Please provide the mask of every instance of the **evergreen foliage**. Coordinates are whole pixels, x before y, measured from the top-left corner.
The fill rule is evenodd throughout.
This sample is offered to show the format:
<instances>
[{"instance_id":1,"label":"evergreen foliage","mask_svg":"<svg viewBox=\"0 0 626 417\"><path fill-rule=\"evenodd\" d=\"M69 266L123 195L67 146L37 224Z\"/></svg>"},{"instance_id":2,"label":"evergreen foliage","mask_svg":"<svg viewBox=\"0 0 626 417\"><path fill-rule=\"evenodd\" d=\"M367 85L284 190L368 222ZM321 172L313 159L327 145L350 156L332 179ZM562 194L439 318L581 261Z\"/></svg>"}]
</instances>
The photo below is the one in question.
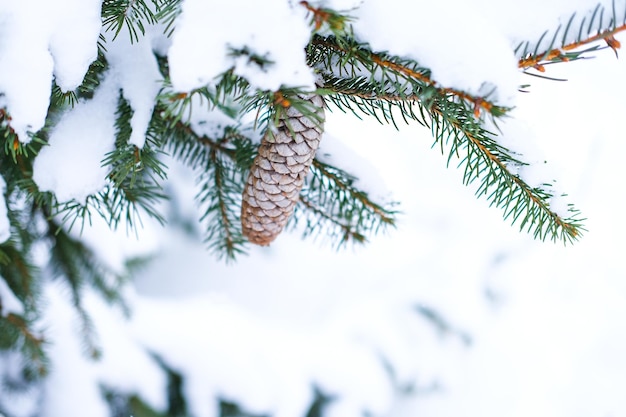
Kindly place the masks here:
<instances>
[{"instance_id":1,"label":"evergreen foliage","mask_svg":"<svg viewBox=\"0 0 626 417\"><path fill-rule=\"evenodd\" d=\"M95 214L104 217L112 229L121 225L136 229L144 214L166 223L161 208L169 197L163 187L171 157L194 169L200 189L197 196L207 248L217 256L232 260L246 251L247 244L239 220L242 188L256 152L259 133L271 128L284 108L304 106L300 89L286 88L276 91L259 91L232 71L225 72L216 84L185 93L174 91L169 83L167 58L157 57L165 80L157 98L143 148L130 144L132 108L120 91L117 113L115 149L101 162L108 170L108 187L88 198L85 205L75 201L58 201L50 192L41 192L32 178L34 157L47 142L49 130L58 116L81 100L91 100L107 67L106 40L101 36L98 57L90 67L81 86L74 91L63 92L57 85L52 85L48 124L26 144L21 142L12 128L8 109L0 109L0 137L4 142L0 155L0 172L7 185L5 195L11 228L11 238L0 245L0 276L23 305L23 314L5 313L0 298L0 350L22 357L21 381L0 381L12 389L26 389L29 383L47 375L46 333L35 325L40 313L38 293L43 275L65 281L73 304L81 320L87 355L99 356L96 334L82 305L82 287L96 287L104 298L124 308L119 289L127 277L102 265L88 247L75 237L77 230ZM309 65L318 72L322 85L317 91L329 107L390 124L417 122L432 130L435 145L450 164L456 161L464 168L463 184L478 184L475 193L503 211L504 218L541 240L575 242L584 230L580 214L572 205L566 214L553 212L549 203L553 196L547 183L545 188L531 187L511 169L526 163L499 143L497 133L487 129L511 110L491 101L489 97L475 97L439 84L419 62L376 50L353 36L348 14L314 7L304 0L294 7L306 7L311 17L312 36L306 52ZM305 236L320 237L338 247L351 243L364 243L371 235L393 227L398 213L396 203L378 203L356 186L354 175L319 159L314 160L290 227L300 226ZM546 31L540 39L521 43L516 51L521 71L543 78L546 65L577 60L605 48L618 49L620 45L613 35L626 28L626 18L599 6L574 28L574 15L565 26ZM174 32L180 7L180 0L106 0L102 2L102 28L116 37L127 33L133 43L139 40L149 25L161 24L168 35ZM193 102L229 115L235 121L216 138L198 134L188 123ZM112 390L106 393L118 415L157 415L135 398L122 398ZM272 63L245 49L231 51L265 66ZM225 401L222 408L224 416L246 415ZM50 256L45 266L37 263L34 254L44 248ZM573 43L567 36L578 33ZM183 415L182 407L172 415Z\"/></svg>"}]
</instances>

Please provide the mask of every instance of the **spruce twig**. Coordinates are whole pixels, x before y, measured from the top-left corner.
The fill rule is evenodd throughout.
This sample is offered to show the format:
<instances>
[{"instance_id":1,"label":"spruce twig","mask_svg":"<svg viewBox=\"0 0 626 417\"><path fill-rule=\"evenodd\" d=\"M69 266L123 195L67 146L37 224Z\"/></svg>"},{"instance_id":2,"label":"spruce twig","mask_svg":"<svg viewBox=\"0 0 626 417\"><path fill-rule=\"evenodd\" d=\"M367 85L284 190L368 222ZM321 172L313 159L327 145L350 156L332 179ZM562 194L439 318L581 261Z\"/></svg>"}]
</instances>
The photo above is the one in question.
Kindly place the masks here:
<instances>
[{"instance_id":1,"label":"spruce twig","mask_svg":"<svg viewBox=\"0 0 626 417\"><path fill-rule=\"evenodd\" d=\"M615 35L626 30L626 15L619 19L615 9L615 2L613 2L610 21L607 29L602 19L605 9L601 4L597 5L592 14L581 19L577 35L574 41L567 42L567 36L575 19L576 14L572 15L568 21L561 38L560 46L554 47L560 32L560 26L555 32L551 43L547 49L539 50L543 39L548 34L547 30L542 36L537 43L534 51L529 53L530 43L525 41L523 51L521 43L515 51L522 51L518 64L519 68L525 70L532 68L544 73L546 64L572 61L583 58L590 52L594 52L608 47L614 50L617 57L617 51L621 46L620 42L615 39ZM604 47L592 44L603 40L607 43ZM576 50L586 46L586 49ZM589 16L589 23L585 22Z\"/></svg>"},{"instance_id":2,"label":"spruce twig","mask_svg":"<svg viewBox=\"0 0 626 417\"><path fill-rule=\"evenodd\" d=\"M198 202L204 207L204 213L199 220L207 225L205 242L209 245L209 249L219 257L225 256L227 260L234 260L236 256L245 252L245 239L241 231L238 211L237 209L240 205L240 196L242 188L243 178L241 174L232 163L225 161L216 148L212 148L210 152L211 165L199 176L202 187L197 196Z\"/></svg>"},{"instance_id":3,"label":"spruce twig","mask_svg":"<svg viewBox=\"0 0 626 417\"><path fill-rule=\"evenodd\" d=\"M378 73L384 74L389 72L394 76L407 81L409 85L413 85L415 89L434 87L441 94L450 95L473 105L477 114L481 109L496 117L503 115L508 109L497 105L484 97L477 97L462 91L441 86L431 78L430 71L409 60L387 54L371 52L366 45L359 44L351 40L334 37L323 37L316 34L311 41L312 46L337 52L340 57L339 61L345 68L347 63L356 60L371 72L372 76ZM382 95L397 100L405 100L415 93L407 93L405 88L396 88L392 94L388 90ZM392 76L387 76L384 82L389 82ZM376 94L372 94L370 98L381 98ZM311 55L324 55L317 52L311 52ZM380 81L370 83L377 86ZM328 65L328 60L323 63Z\"/></svg>"},{"instance_id":4,"label":"spruce twig","mask_svg":"<svg viewBox=\"0 0 626 417\"><path fill-rule=\"evenodd\" d=\"M102 11L103 27L105 31L114 31L113 39L117 38L122 29L126 26L128 30L131 44L139 41L139 32L145 36L146 24L153 24L157 23L157 16L144 0L104 0L102 3ZM160 7L159 2L153 0L152 3L157 9L157 14Z\"/></svg>"},{"instance_id":5,"label":"spruce twig","mask_svg":"<svg viewBox=\"0 0 626 417\"><path fill-rule=\"evenodd\" d=\"M395 209L395 203L380 205L376 203L363 191L355 187L354 183L356 178L342 170L315 159L311 166L311 173L300 196L301 208L295 214L295 225L305 221L304 236L324 234L330 238L333 245L338 248L344 246L349 242L364 243L368 241L368 235L384 232L388 227L395 227L395 221L398 213Z\"/></svg>"},{"instance_id":6,"label":"spruce twig","mask_svg":"<svg viewBox=\"0 0 626 417\"><path fill-rule=\"evenodd\" d=\"M577 239L583 229L576 210L570 207L569 217L563 218L550 209L549 202L553 195L542 189L530 187L519 177L510 172L509 165L524 165L516 158L512 157L509 151L498 144L482 126L481 109L494 118L504 115L509 110L479 97L474 97L462 92L440 87L430 77L430 72L413 62L372 52L365 47L348 39L315 36L312 43L316 47L339 54L331 61L318 58L324 55L318 48L309 51L312 64L322 72L329 99L341 109L347 108L356 114L372 115L380 121L395 124L393 108L398 108L405 121L413 120L430 127L443 152L445 143L449 143L448 163L462 151L468 154L460 160L465 166L464 183L468 184L478 179L482 180L476 194L486 196L491 204L503 208L505 219L511 219L514 223L519 220L522 228L526 227L542 240L549 238L570 242ZM327 73L325 69L331 63L343 65L337 70ZM372 74L369 79L361 75L364 69ZM383 74L378 78L373 74Z\"/></svg>"}]
</instances>

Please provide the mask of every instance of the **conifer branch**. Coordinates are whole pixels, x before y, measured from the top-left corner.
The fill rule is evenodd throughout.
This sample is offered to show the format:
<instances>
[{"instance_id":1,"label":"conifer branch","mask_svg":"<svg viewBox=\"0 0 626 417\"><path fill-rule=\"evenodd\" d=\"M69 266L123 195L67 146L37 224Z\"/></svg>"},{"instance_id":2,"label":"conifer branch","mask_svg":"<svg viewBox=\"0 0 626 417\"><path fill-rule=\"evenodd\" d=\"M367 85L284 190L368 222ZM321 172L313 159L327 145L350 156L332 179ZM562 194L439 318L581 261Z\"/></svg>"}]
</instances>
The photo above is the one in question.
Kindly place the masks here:
<instances>
[{"instance_id":1,"label":"conifer branch","mask_svg":"<svg viewBox=\"0 0 626 417\"><path fill-rule=\"evenodd\" d=\"M576 218L578 212L572 209L571 216L565 219L550 209L549 199L553 196L543 190L531 187L518 176L511 173L508 164L517 164L521 163L506 154L504 149L485 137L480 138L460 122L448 120L452 127L463 135L454 134L454 143L451 148L451 154L458 151L461 146L467 147L467 155L463 160L466 164L464 176L464 183L469 184L482 176L482 181L476 193L478 195L486 195L491 204L504 209L504 219L511 217L514 224L522 215L520 230L527 226L529 232L534 228L534 237L544 240L549 236L553 241L558 239L568 243L577 240L581 234L580 220ZM435 109L435 114L441 117L445 117L440 111ZM464 137L468 143L462 144Z\"/></svg>"},{"instance_id":2,"label":"conifer branch","mask_svg":"<svg viewBox=\"0 0 626 417\"><path fill-rule=\"evenodd\" d=\"M202 187L197 198L201 205L205 205L204 213L200 218L207 226L205 242L209 243L209 249L219 257L226 256L226 259L233 260L239 254L245 253L245 246L246 240L241 231L238 210L243 181L241 173L237 171L234 165L223 160L214 147L210 152L211 164L200 176Z\"/></svg>"},{"instance_id":3,"label":"conifer branch","mask_svg":"<svg viewBox=\"0 0 626 417\"><path fill-rule=\"evenodd\" d=\"M219 249L232 247L238 250L226 254L229 259L244 250L240 247L241 230L237 227L224 234L223 230L226 225L235 224L227 205L220 204L220 199L226 200L234 198L227 190L240 190L240 184L233 182L233 176L241 176L249 169L256 152L256 146L246 137L233 128L226 128L223 138L215 139L197 135L180 116L181 106L176 104L178 111L172 112L163 112L169 119L168 124L170 133L166 135L168 148L173 155L187 164L202 171L200 179L202 190L198 197L205 207L205 216L219 216L208 225L215 225L215 230L208 230L206 240L212 249L219 254ZM350 241L361 242L366 241L365 234L378 232L382 226L394 225L396 211L388 207L383 207L376 204L364 193L352 185L354 178L342 171L314 159L311 173L316 179L307 181L307 186L300 196L302 207L296 207L296 217L301 219L306 217L309 224L315 227L305 229L305 236L324 231L333 239L339 237L335 243L338 247ZM255 107L271 107L266 103L275 103L280 109L281 105L295 106L304 113L310 113L306 100L299 100L292 90L269 95L262 93L246 104L248 111L254 111ZM278 113L269 111L263 111L263 123L272 123ZM352 230L340 236L332 228L326 229L322 225L334 225ZM339 224L347 219L352 223ZM229 203L239 205L239 197L236 202ZM332 214L328 214L329 210L336 210ZM189 97L181 97L182 101Z\"/></svg>"},{"instance_id":4,"label":"conifer branch","mask_svg":"<svg viewBox=\"0 0 626 417\"><path fill-rule=\"evenodd\" d=\"M326 227L333 227L341 231L340 233L327 231L327 234L331 239L337 237L336 245L339 247L350 241L358 243L364 243L368 240L364 235L355 230L355 227L336 217L329 214L322 208L318 206L308 199L306 195L300 195L300 202L305 209L314 214L314 218L307 218L304 233L305 237L319 232L322 223ZM294 218L297 225L301 217L297 212L302 209L296 206L296 214Z\"/></svg>"},{"instance_id":5,"label":"conifer branch","mask_svg":"<svg viewBox=\"0 0 626 417\"><path fill-rule=\"evenodd\" d=\"M325 163L316 158L311 165L310 176L307 180L305 187L300 194L301 207L296 206L295 225L304 220L305 224L304 236L318 235L323 231L335 246L340 247L350 242L364 243L368 240L367 235L383 232L389 227L395 227L395 218L398 213L394 208L395 203L390 203L383 206L376 203L364 192L354 186L355 178L346 172Z\"/></svg>"},{"instance_id":6,"label":"conifer branch","mask_svg":"<svg viewBox=\"0 0 626 417\"><path fill-rule=\"evenodd\" d=\"M0 108L0 138L4 138L4 154L11 157L13 163L23 165L22 157L29 158L35 155L37 148L43 143L40 139L36 137L29 143L25 144L20 141L16 132L11 126L11 117L5 108Z\"/></svg>"},{"instance_id":7,"label":"conifer branch","mask_svg":"<svg viewBox=\"0 0 626 417\"><path fill-rule=\"evenodd\" d=\"M225 256L227 260L233 260L238 254L245 253L245 240L240 229L238 209L243 182L243 172L249 168L249 156L253 151L251 142L232 127L226 129L222 138L214 139L198 135L192 128L173 113L168 113L170 119L165 122L168 128L165 138L166 144L173 156L179 159L199 172L198 180L202 186L196 197L203 210L200 221L206 223L205 240L210 250L219 257ZM238 145L233 146L232 141Z\"/></svg>"},{"instance_id":8,"label":"conifer branch","mask_svg":"<svg viewBox=\"0 0 626 417\"><path fill-rule=\"evenodd\" d=\"M165 198L160 182L166 178L165 166L159 158L162 154L159 136L160 132L154 131L154 114L146 136L145 146L141 149L127 142L131 133L130 120L132 113L127 102L120 96L116 121L116 148L107 154L102 162L103 166L109 167L110 171L107 177L109 182L100 192L87 197L85 203L74 200L59 202L49 193L40 193L31 178L26 179L32 194L38 197L44 207L49 207L51 216L59 216L64 226L71 230L77 221L81 223L81 231L86 221L91 222L92 208L115 230L122 222L129 230L137 230L136 226L141 224L141 214L145 213L163 225L165 220L158 209L158 203Z\"/></svg>"},{"instance_id":9,"label":"conifer branch","mask_svg":"<svg viewBox=\"0 0 626 417\"><path fill-rule=\"evenodd\" d=\"M338 194L345 194L346 200L345 202L356 201L377 217L382 225L389 225L393 226L395 223L394 215L398 213L390 208L386 208L372 201L366 193L354 187L353 182L357 179L346 172L322 162L318 159L315 159L312 164L312 171L313 179L308 182L310 184L316 180L320 182L320 189L337 190Z\"/></svg>"},{"instance_id":10,"label":"conifer branch","mask_svg":"<svg viewBox=\"0 0 626 417\"><path fill-rule=\"evenodd\" d=\"M164 0L160 6L159 10L156 14L156 20L165 26L164 32L168 37L171 36L175 28L175 21L180 13L180 5L182 0Z\"/></svg>"},{"instance_id":11,"label":"conifer branch","mask_svg":"<svg viewBox=\"0 0 626 417\"><path fill-rule=\"evenodd\" d=\"M19 248L13 240L8 241L10 242L5 242L0 248L2 255L2 260L0 263L0 275L23 303L26 308L32 309L34 303L33 294L35 291L35 278L34 273L36 269L33 263L27 257L27 253ZM30 243L28 237L20 242L25 249L29 249Z\"/></svg>"},{"instance_id":12,"label":"conifer branch","mask_svg":"<svg viewBox=\"0 0 626 417\"><path fill-rule=\"evenodd\" d=\"M381 94L396 100L404 100L422 90L432 90L427 87L433 87L441 94L449 95L471 104L477 117L482 110L496 117L503 115L509 109L497 105L484 97L478 97L459 90L441 86L431 78L429 69L421 67L415 62L387 54L371 52L366 45L359 44L349 39L342 39L338 37L324 37L317 35L312 38L311 44L314 48L310 52L310 59L312 64L323 64L315 66L324 73L331 74L327 68L333 68L333 64L340 63L343 68L350 66L355 67L360 64L372 74L371 85L379 85L381 81L375 82L373 77L377 74L381 74L383 78L382 84L393 87L390 92L389 87ZM315 50L315 48L332 51L339 54L338 59L331 63L327 57L324 62L316 62L317 57L325 55L319 50ZM379 97L378 92L371 94L371 98ZM398 80L406 81L401 85ZM347 71L347 75L354 71ZM341 67L340 74L337 78L341 78Z\"/></svg>"},{"instance_id":13,"label":"conifer branch","mask_svg":"<svg viewBox=\"0 0 626 417\"><path fill-rule=\"evenodd\" d=\"M102 11L103 27L105 31L113 31L114 35L113 40L117 37L125 25L128 30L131 44L139 41L139 31L141 35L145 35L145 24L157 24L157 16L146 3L144 0L104 0L102 3ZM152 0L152 4L159 10L159 2Z\"/></svg>"},{"instance_id":14,"label":"conifer branch","mask_svg":"<svg viewBox=\"0 0 626 417\"><path fill-rule=\"evenodd\" d=\"M476 194L486 196L491 204L503 209L505 218L510 218L515 224L519 219L522 229L526 227L538 238L544 240L549 237L567 242L577 239L583 229L577 217L578 212L570 207L570 215L566 220L550 209L549 201L552 196L549 192L528 186L520 177L511 173L509 166L525 165L496 142L482 126L479 109L487 109L493 118L503 114L508 110L477 98L472 100L451 90L437 87L430 81L429 72L410 63L401 65L392 60L380 58L379 54L360 53L338 45L344 41L317 38L319 45L347 54L334 62L345 62L344 66L356 65L350 60L355 60L373 74L378 71L376 64L391 72L383 81L384 89L380 89L381 80L362 77L341 77L342 72L349 74L363 71L338 69L332 73L324 72L324 68L319 61L317 67L321 69L330 100L341 108L346 107L353 111L358 110L364 114L374 116L379 120L394 123L393 108L398 108L405 121L413 120L430 127L443 152L444 144L449 142L448 163L455 157L460 157L462 151L467 154L460 162L465 164L464 183L469 184L478 179L482 180ZM391 78L395 76L404 77L410 85L394 83ZM313 57L320 53L312 51ZM415 105L420 111L412 110ZM353 44L359 52L359 45Z\"/></svg>"},{"instance_id":15,"label":"conifer branch","mask_svg":"<svg viewBox=\"0 0 626 417\"><path fill-rule=\"evenodd\" d=\"M320 7L314 7L307 1L300 1L299 4L305 8L311 15L311 21L310 23L313 27L313 31L318 31L325 25L335 34L341 34L345 29L346 23L351 20L351 18L340 13L338 13L331 9Z\"/></svg>"},{"instance_id":16,"label":"conifer branch","mask_svg":"<svg viewBox=\"0 0 626 417\"><path fill-rule=\"evenodd\" d=\"M28 362L24 364L23 373L27 380L34 380L47 375L49 368L48 359L45 353L44 348L47 341L43 336L35 334L30 327L30 323L22 317L12 313L5 316L0 316L0 332L3 336L0 340L4 345L7 341L5 338L10 335L14 335L15 343L23 353L28 358Z\"/></svg>"},{"instance_id":17,"label":"conifer branch","mask_svg":"<svg viewBox=\"0 0 626 417\"><path fill-rule=\"evenodd\" d=\"M74 107L80 99L91 99L95 91L99 86L101 81L102 76L109 66L105 56L104 49L99 47L97 57L90 65L86 73L80 86L72 91L62 91L55 81L53 84L49 110L51 116L66 109L68 107Z\"/></svg>"},{"instance_id":18,"label":"conifer branch","mask_svg":"<svg viewBox=\"0 0 626 417\"><path fill-rule=\"evenodd\" d=\"M162 154L161 145L159 116L154 112L146 134L144 146L140 149L135 145L128 142L132 132L130 121L132 116L132 110L128 102L120 96L116 116L116 148L103 159L103 166L110 167L109 179L112 183L98 194L94 204L101 215L116 229L120 222L124 218L127 227L133 228L137 222L141 222L139 208L163 225L165 221L157 208L157 203L165 198L160 182L167 177L164 164L160 159Z\"/></svg>"},{"instance_id":19,"label":"conifer branch","mask_svg":"<svg viewBox=\"0 0 626 417\"><path fill-rule=\"evenodd\" d=\"M620 42L615 39L615 35L626 30L626 13L622 18L618 18L614 1L611 13L611 18L608 24L608 30L603 20L605 9L601 4L597 5L590 16L586 16L581 20L577 35L574 41L567 42L567 36L577 14L572 15L564 29L562 37L560 33L561 26L554 32L551 42L547 49L540 50L541 43L548 33L544 33L536 44L534 51L530 52L530 41L517 46L516 52L521 51L518 67L524 70L533 68L540 72L545 72L545 65L550 63L567 62L584 58L585 54L603 49L607 47L611 48L617 56L617 51L621 46ZM592 44L603 40L607 43L604 47ZM560 46L554 47L559 37L561 38ZM585 46L590 46L584 50L576 50ZM589 17L589 23L585 22Z\"/></svg>"},{"instance_id":20,"label":"conifer branch","mask_svg":"<svg viewBox=\"0 0 626 417\"><path fill-rule=\"evenodd\" d=\"M26 381L32 381L46 375L48 371L48 362L45 352L45 338L33 329L34 323L39 314L39 307L38 300L39 290L38 269L31 260L31 250L33 245L39 237L34 229L31 219L32 215L27 208L15 209L11 203L20 190L13 184L7 187L8 216L12 231L10 239L0 246L0 279L4 280L22 306L20 314L4 311L0 311L0 349L11 349L21 352L26 359L23 365L22 373Z\"/></svg>"},{"instance_id":21,"label":"conifer branch","mask_svg":"<svg viewBox=\"0 0 626 417\"><path fill-rule=\"evenodd\" d=\"M29 328L26 322L22 317L17 315L12 312L5 316L0 316L0 320L5 320L14 327L19 330L25 341L25 343L30 343L39 346L46 341L42 336L35 335Z\"/></svg>"}]
</instances>

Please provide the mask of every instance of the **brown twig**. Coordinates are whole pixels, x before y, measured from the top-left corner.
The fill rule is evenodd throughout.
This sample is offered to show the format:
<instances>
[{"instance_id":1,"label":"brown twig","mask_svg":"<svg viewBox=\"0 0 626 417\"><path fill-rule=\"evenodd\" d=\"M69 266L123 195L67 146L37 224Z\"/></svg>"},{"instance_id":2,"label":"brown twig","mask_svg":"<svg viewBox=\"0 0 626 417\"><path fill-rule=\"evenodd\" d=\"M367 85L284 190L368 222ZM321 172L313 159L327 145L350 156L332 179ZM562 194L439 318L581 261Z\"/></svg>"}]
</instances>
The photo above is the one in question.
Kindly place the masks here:
<instances>
[{"instance_id":1,"label":"brown twig","mask_svg":"<svg viewBox=\"0 0 626 417\"><path fill-rule=\"evenodd\" d=\"M474 108L474 115L478 118L481 109L491 113L495 105L494 103L487 100L482 97L476 97L468 93L459 90L439 86L437 82L431 79L428 75L392 61L383 58L379 55L374 53L370 53L371 60L380 67L389 69L402 74L409 78L421 81L429 86L435 87L443 94L449 94L457 97L462 100L472 104ZM347 54L349 51L333 43L320 38L312 40L316 44L331 48L337 51ZM399 96L394 98L394 100L403 99Z\"/></svg>"},{"instance_id":2,"label":"brown twig","mask_svg":"<svg viewBox=\"0 0 626 417\"><path fill-rule=\"evenodd\" d=\"M319 30L322 27L323 23L328 21L331 16L329 12L321 8L316 8L312 6L306 1L301 1L300 4L306 8L310 12L313 14L313 20L315 24L315 30Z\"/></svg>"},{"instance_id":3,"label":"brown twig","mask_svg":"<svg viewBox=\"0 0 626 417\"><path fill-rule=\"evenodd\" d=\"M522 58L518 62L518 67L522 69L534 68L542 72L544 70L542 63L549 62L559 59L564 62L569 60L568 59L565 52L574 50L575 49L600 40L605 40L608 46L615 51L621 47L621 43L614 38L615 34L626 30L626 23L613 29L599 33L591 37L567 44L559 48L552 49L543 53Z\"/></svg>"},{"instance_id":4,"label":"brown twig","mask_svg":"<svg viewBox=\"0 0 626 417\"><path fill-rule=\"evenodd\" d=\"M308 1L300 1L300 5L304 6L313 16L314 29L317 31L322 27L324 23L328 24L331 29L339 30L343 28L345 23L347 19L346 17L336 13L329 9L321 8L317 8L310 5Z\"/></svg>"}]
</instances>

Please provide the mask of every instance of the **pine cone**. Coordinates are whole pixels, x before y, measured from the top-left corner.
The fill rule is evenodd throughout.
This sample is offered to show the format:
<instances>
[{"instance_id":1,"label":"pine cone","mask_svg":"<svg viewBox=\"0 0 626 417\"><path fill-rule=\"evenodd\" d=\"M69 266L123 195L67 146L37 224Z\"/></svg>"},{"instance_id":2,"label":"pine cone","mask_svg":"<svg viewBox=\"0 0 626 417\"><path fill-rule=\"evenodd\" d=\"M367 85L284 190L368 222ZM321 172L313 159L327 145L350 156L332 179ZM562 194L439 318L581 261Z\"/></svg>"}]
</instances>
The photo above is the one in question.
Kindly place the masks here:
<instances>
[{"instance_id":1,"label":"pine cone","mask_svg":"<svg viewBox=\"0 0 626 417\"><path fill-rule=\"evenodd\" d=\"M253 163L244 189L242 201L242 232L250 242L258 245L267 246L280 234L292 214L320 141L323 131L324 115L323 100L319 95L299 96L313 104L311 109L318 117L307 117L293 107L287 108L275 129L268 128L261 142L258 154Z\"/></svg>"}]
</instances>

